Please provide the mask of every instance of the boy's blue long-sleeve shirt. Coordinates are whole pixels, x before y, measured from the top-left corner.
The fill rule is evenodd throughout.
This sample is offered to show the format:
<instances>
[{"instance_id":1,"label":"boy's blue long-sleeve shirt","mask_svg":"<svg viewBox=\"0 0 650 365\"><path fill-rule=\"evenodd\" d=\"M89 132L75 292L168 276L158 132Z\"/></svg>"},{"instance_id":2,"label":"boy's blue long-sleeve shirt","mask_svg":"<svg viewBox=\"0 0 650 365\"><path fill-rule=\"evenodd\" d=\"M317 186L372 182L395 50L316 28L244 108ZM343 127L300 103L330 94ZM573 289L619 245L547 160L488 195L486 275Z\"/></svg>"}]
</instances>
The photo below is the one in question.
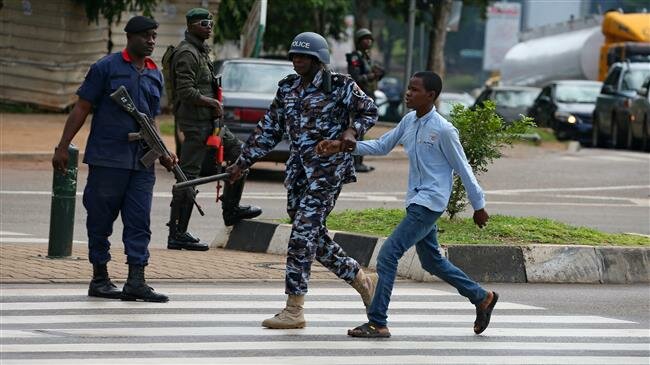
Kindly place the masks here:
<instances>
[{"instance_id":1,"label":"boy's blue long-sleeve shirt","mask_svg":"<svg viewBox=\"0 0 650 365\"><path fill-rule=\"evenodd\" d=\"M405 206L416 204L424 206L433 211L442 212L446 209L452 189L454 171L460 176L473 209L478 210L484 208L485 204L484 194L475 177L468 163L460 142L457 129L449 122L439 115L434 106L431 111L418 119L414 110L404 116L396 127L376 140L362 141L357 142L357 147L353 153L359 155L386 155L399 143L403 145L408 156L409 164L408 191L406 195Z\"/></svg>"}]
</instances>

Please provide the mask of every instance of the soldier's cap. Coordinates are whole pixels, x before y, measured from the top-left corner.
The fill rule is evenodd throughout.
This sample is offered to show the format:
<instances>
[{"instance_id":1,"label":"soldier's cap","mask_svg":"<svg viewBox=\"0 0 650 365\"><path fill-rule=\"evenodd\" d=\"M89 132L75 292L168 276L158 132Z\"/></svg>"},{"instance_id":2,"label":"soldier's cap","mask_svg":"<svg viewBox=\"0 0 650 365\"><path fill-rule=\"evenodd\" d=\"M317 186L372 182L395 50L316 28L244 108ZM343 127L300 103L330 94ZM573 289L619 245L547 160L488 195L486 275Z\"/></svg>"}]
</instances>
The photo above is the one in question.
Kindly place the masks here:
<instances>
[{"instance_id":1,"label":"soldier's cap","mask_svg":"<svg viewBox=\"0 0 650 365\"><path fill-rule=\"evenodd\" d=\"M124 29L125 33L138 33L146 31L152 29L157 29L159 25L154 19L144 16L135 16L130 19L127 23Z\"/></svg>"},{"instance_id":2,"label":"soldier's cap","mask_svg":"<svg viewBox=\"0 0 650 365\"><path fill-rule=\"evenodd\" d=\"M201 8L193 8L186 13L186 19L188 23L195 20L212 19L212 15L207 9Z\"/></svg>"}]
</instances>

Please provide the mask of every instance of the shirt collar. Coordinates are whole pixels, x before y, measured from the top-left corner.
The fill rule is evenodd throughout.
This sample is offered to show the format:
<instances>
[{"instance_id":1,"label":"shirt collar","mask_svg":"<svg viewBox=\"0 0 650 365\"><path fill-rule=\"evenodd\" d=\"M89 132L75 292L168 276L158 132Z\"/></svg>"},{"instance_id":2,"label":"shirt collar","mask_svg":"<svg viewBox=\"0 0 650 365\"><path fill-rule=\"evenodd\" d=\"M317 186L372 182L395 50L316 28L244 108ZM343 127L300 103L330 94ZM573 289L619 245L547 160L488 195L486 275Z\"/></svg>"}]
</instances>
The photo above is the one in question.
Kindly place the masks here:
<instances>
[{"instance_id":1,"label":"shirt collar","mask_svg":"<svg viewBox=\"0 0 650 365\"><path fill-rule=\"evenodd\" d=\"M149 57L145 57L144 61L144 65L146 69L153 70L157 69L157 66L153 60ZM122 57L125 62L132 63L131 57L130 56L125 48L121 53Z\"/></svg>"},{"instance_id":2,"label":"shirt collar","mask_svg":"<svg viewBox=\"0 0 650 365\"><path fill-rule=\"evenodd\" d=\"M311 85L317 89L319 88L322 83L323 79L323 75L324 73L322 69L316 73L316 74L310 84ZM296 86L301 84L302 82L302 76L300 76L300 77L297 84L295 84ZM309 87L308 85L307 88Z\"/></svg>"},{"instance_id":3,"label":"shirt collar","mask_svg":"<svg viewBox=\"0 0 650 365\"><path fill-rule=\"evenodd\" d=\"M415 118L417 119L426 120L432 119L436 111L436 107L437 106L433 105L431 110L426 114L421 117L417 117L417 114L415 114Z\"/></svg>"}]
</instances>

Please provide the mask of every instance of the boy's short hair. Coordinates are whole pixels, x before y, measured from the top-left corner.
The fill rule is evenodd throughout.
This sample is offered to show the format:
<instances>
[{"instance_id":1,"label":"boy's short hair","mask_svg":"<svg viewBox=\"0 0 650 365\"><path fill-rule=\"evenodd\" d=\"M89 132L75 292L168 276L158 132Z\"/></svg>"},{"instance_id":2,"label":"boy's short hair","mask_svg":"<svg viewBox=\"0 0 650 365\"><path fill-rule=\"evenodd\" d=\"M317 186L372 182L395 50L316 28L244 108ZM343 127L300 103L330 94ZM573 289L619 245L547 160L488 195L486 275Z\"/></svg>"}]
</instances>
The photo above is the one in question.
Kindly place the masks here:
<instances>
[{"instance_id":1,"label":"boy's short hair","mask_svg":"<svg viewBox=\"0 0 650 365\"><path fill-rule=\"evenodd\" d=\"M421 71L416 73L412 76L422 79L424 86L427 91L435 91L435 98L434 100L438 98L442 89L442 81L439 75L434 72L430 71Z\"/></svg>"}]
</instances>

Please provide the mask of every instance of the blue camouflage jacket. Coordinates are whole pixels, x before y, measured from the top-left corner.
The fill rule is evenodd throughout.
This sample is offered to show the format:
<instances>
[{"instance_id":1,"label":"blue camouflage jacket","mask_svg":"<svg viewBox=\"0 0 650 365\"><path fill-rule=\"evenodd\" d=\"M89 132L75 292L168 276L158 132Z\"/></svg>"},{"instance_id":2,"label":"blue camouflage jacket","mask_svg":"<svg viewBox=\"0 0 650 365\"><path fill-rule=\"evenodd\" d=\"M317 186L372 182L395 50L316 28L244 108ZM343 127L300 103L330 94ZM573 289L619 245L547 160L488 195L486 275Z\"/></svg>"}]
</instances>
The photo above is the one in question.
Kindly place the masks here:
<instances>
[{"instance_id":1,"label":"blue camouflage jacket","mask_svg":"<svg viewBox=\"0 0 650 365\"><path fill-rule=\"evenodd\" d=\"M343 184L356 181L351 153L341 153L328 156L319 156L316 152L316 146L321 140L328 139L332 140L339 139L347 128L354 128L358 135L362 135L375 124L378 116L377 109L372 99L365 95L352 79L344 75L331 73L331 90L327 91L322 79L330 73L321 69L316 75L311 83L305 88L301 86L302 78L298 75L290 75L281 81L274 100L263 118L243 146L242 151L237 163L240 168L247 169L256 161L272 150L282 139L285 132L290 138L290 156L287 162L285 185L288 189L301 179L306 179L311 189L337 187Z\"/></svg>"}]
</instances>

